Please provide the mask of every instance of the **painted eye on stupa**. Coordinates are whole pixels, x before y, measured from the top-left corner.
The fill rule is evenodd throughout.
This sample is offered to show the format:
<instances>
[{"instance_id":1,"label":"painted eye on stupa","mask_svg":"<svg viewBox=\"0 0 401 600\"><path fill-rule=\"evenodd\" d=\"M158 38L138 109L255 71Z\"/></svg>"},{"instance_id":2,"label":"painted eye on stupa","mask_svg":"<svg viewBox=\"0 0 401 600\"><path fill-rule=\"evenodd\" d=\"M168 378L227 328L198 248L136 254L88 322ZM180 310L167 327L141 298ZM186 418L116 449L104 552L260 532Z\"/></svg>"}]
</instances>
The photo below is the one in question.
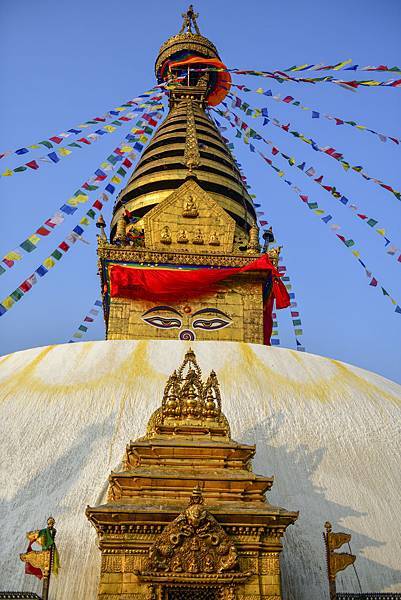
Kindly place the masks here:
<instances>
[{"instance_id":1,"label":"painted eye on stupa","mask_svg":"<svg viewBox=\"0 0 401 600\"><path fill-rule=\"evenodd\" d=\"M175 318L166 318L159 316L155 316L151 317L142 317L143 321L155 327L168 329L173 328L180 328L182 323L179 319Z\"/></svg>"},{"instance_id":2,"label":"painted eye on stupa","mask_svg":"<svg viewBox=\"0 0 401 600\"><path fill-rule=\"evenodd\" d=\"M180 328L182 325L182 320L180 312L173 307L162 305L164 306L159 306L153 307L146 311L141 317L142 320L148 324L158 328L166 329L175 328Z\"/></svg>"},{"instance_id":3,"label":"painted eye on stupa","mask_svg":"<svg viewBox=\"0 0 401 600\"><path fill-rule=\"evenodd\" d=\"M196 319L192 325L194 329L215 330L220 329L227 326L231 324L231 320L227 320L220 318L213 318L211 319Z\"/></svg>"},{"instance_id":4,"label":"painted eye on stupa","mask_svg":"<svg viewBox=\"0 0 401 600\"><path fill-rule=\"evenodd\" d=\"M222 311L213 307L198 310L193 314L193 318L192 327L195 329L201 329L211 331L220 329L228 326L232 324L232 319L228 315ZM202 318L195 318L200 315L202 315Z\"/></svg>"}]
</instances>

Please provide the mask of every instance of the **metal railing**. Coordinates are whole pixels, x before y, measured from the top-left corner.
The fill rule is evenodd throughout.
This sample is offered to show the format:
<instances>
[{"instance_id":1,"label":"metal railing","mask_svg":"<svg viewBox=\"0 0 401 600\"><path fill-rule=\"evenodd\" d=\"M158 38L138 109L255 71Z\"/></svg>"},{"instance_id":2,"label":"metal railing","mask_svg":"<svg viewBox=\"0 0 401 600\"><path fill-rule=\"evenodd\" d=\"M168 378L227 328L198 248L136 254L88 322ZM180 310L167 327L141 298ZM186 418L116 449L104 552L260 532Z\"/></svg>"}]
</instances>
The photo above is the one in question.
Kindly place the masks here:
<instances>
[{"instance_id":1,"label":"metal railing","mask_svg":"<svg viewBox=\"0 0 401 600\"><path fill-rule=\"evenodd\" d=\"M6 592L0 591L0 600L41 600L41 599L36 593L26 592Z\"/></svg>"},{"instance_id":2,"label":"metal railing","mask_svg":"<svg viewBox=\"0 0 401 600\"><path fill-rule=\"evenodd\" d=\"M354 593L336 592L336 600L401 600L401 593L380 593L382 592L375 593L371 592L363 593Z\"/></svg>"}]
</instances>

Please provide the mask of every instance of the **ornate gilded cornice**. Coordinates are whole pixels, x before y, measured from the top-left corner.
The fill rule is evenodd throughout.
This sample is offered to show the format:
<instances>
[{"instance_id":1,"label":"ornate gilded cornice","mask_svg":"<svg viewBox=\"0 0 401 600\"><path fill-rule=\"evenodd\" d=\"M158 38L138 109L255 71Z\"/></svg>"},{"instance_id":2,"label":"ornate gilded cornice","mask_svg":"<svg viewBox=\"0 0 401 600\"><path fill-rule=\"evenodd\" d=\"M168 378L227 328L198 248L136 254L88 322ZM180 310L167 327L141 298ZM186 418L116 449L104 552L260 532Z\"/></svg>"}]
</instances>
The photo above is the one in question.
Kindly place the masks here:
<instances>
[{"instance_id":1,"label":"ornate gilded cornice","mask_svg":"<svg viewBox=\"0 0 401 600\"><path fill-rule=\"evenodd\" d=\"M213 43L203 36L195 33L187 32L174 35L161 45L155 65L156 78L160 68L165 61L178 52L186 50L191 51L195 54L199 54L208 58L219 58L217 49Z\"/></svg>"},{"instance_id":2,"label":"ornate gilded cornice","mask_svg":"<svg viewBox=\"0 0 401 600\"><path fill-rule=\"evenodd\" d=\"M186 138L184 156L184 160L189 172L191 172L200 166L201 162L198 143L192 99L188 99L186 102L186 117L187 121Z\"/></svg>"}]
</instances>

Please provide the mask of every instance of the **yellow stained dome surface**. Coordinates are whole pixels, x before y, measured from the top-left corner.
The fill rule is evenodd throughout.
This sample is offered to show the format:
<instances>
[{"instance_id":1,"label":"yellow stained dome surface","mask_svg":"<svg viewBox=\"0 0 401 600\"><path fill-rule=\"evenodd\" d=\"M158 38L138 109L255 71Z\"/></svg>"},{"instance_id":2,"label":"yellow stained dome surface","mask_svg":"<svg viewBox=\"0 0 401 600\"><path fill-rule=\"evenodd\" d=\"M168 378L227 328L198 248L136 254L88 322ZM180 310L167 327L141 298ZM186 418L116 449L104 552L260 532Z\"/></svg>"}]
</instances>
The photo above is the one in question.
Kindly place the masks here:
<instances>
[{"instance_id":1,"label":"yellow stained dome surface","mask_svg":"<svg viewBox=\"0 0 401 600\"><path fill-rule=\"evenodd\" d=\"M321 534L325 520L331 521L334 529L352 533L352 547L363 591L401 591L401 525L399 515L401 488L400 450L401 386L362 369L322 357L251 344L212 342L191 342L203 373L215 369L221 386L223 410L230 423L234 440L257 445L253 471L276 479L268 500L273 504L300 511L299 521L289 528L284 540L283 567L284 598L302 600L321 600L326 593L325 557ZM40 583L33 577L24 575L24 567L17 556L26 549L25 531L43 527L50 513L55 517L62 568L58 577L52 580L52 600L95 599L101 559L95 543L95 533L85 516L85 507L104 501L109 471L119 469L127 442L144 434L149 417L160 404L167 377L180 365L189 344L179 341L109 341L81 343L32 349L0 358L1 487L0 516L2 527L0 590L39 591ZM352 568L338 576L338 590L359 591Z\"/></svg>"}]
</instances>

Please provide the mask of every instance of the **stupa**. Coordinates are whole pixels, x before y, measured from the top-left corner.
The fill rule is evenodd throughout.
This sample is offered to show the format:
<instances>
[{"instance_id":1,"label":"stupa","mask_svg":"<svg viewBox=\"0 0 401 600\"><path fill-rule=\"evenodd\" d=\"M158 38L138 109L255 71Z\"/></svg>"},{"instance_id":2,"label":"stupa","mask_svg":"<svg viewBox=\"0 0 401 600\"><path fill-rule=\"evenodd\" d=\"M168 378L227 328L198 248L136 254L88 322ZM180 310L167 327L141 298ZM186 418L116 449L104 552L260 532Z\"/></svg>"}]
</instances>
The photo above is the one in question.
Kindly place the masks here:
<instances>
[{"instance_id":1,"label":"stupa","mask_svg":"<svg viewBox=\"0 0 401 600\"><path fill-rule=\"evenodd\" d=\"M2 476L0 514L3 535L0 550L0 590L17 589L40 593L40 582L24 574L18 554L26 550L25 532L55 516L61 569L51 583L51 600L200 600L322 600L328 593L322 528L327 521L351 534L361 588L374 592L401 592L401 525L399 520L401 387L377 375L331 359L269 346L273 308L285 307L288 300L277 270L279 251L271 234L261 249L254 206L233 157L217 129L207 109L223 100L231 82L214 44L201 34L193 7L184 14L182 30L163 44L156 60L156 78L168 91L169 111L116 202L108 236L104 219L99 220L98 254L107 340L36 348L0 357L0 401ZM338 577L338 590L359 591L359 582L350 568Z\"/></svg>"}]
</instances>

